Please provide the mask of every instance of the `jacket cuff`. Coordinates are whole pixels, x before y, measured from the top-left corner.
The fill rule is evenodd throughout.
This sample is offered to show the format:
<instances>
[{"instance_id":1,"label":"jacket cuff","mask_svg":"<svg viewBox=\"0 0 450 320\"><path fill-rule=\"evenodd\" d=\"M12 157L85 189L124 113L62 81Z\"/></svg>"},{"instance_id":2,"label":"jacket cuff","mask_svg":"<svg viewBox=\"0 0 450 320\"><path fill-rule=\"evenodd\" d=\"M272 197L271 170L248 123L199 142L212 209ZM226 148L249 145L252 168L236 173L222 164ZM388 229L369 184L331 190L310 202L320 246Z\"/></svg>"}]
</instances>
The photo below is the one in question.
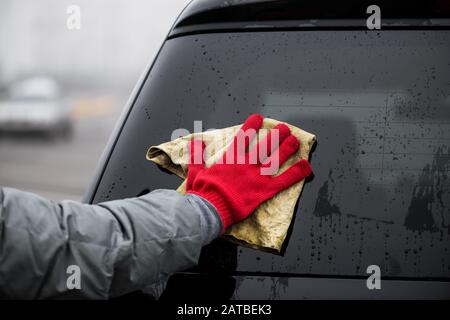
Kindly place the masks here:
<instances>
[{"instance_id":1,"label":"jacket cuff","mask_svg":"<svg viewBox=\"0 0 450 320\"><path fill-rule=\"evenodd\" d=\"M199 196L192 194L187 194L186 196L188 200L196 209L200 216L200 222L202 242L204 246L209 243L221 235L224 231L223 224L221 218L216 209L211 203Z\"/></svg>"},{"instance_id":2,"label":"jacket cuff","mask_svg":"<svg viewBox=\"0 0 450 320\"><path fill-rule=\"evenodd\" d=\"M234 223L233 215L231 213L229 207L224 203L223 198L216 193L199 193L195 191L192 190L187 192L190 194L194 194L202 198L210 203L214 206L222 221L223 226L222 233L232 224Z\"/></svg>"}]
</instances>

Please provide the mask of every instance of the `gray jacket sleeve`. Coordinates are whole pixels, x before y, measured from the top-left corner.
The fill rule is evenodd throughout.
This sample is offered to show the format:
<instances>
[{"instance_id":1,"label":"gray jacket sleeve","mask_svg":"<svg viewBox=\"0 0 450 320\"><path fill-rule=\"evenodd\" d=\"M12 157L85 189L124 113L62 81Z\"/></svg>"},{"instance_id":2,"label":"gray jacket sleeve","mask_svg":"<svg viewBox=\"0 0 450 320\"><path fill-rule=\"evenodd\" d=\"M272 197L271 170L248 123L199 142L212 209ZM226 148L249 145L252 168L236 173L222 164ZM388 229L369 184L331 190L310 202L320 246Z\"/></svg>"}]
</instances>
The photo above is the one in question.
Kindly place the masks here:
<instances>
[{"instance_id":1,"label":"gray jacket sleeve","mask_svg":"<svg viewBox=\"0 0 450 320\"><path fill-rule=\"evenodd\" d=\"M140 289L174 272L182 270L197 263L202 246L219 235L222 227L221 221L213 206L201 198L194 195L185 196L170 190L157 190L141 197L106 202L95 205L89 205L71 201L53 202L32 194L9 188L0 189L0 296L8 298L34 299L45 298L89 298L100 299L116 296Z\"/></svg>"}]
</instances>

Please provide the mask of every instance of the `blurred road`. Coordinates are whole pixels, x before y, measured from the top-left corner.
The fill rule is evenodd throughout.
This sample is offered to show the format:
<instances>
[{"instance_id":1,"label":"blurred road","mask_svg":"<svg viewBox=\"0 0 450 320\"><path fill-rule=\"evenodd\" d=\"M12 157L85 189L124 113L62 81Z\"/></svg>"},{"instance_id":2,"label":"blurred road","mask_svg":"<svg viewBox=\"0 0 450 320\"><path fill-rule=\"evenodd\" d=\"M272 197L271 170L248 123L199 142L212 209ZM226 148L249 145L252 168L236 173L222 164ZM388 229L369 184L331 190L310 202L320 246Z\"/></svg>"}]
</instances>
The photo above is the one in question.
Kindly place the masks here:
<instances>
[{"instance_id":1,"label":"blurred road","mask_svg":"<svg viewBox=\"0 0 450 320\"><path fill-rule=\"evenodd\" d=\"M0 131L0 186L8 186L30 191L54 200L69 199L80 200L94 172L99 159L122 108L141 73L159 49L175 19L189 0L137 0L133 1L121 0L77 0L76 5L80 11L80 29L70 29L67 24L74 16L67 11L72 2L48 0L33 1L23 0L0 0L0 101L12 83L31 76L47 76L59 81L64 97L74 98L75 129L73 139L69 141L59 139L52 141L36 135L6 135Z\"/></svg>"},{"instance_id":2,"label":"blurred road","mask_svg":"<svg viewBox=\"0 0 450 320\"><path fill-rule=\"evenodd\" d=\"M73 110L75 121L74 136L69 142L61 139L49 139L42 135L20 134L21 135L0 134L0 186L12 187L27 191L33 192L53 200L70 199L80 201L95 170L97 162L104 148L127 97L94 96L74 99Z\"/></svg>"}]
</instances>

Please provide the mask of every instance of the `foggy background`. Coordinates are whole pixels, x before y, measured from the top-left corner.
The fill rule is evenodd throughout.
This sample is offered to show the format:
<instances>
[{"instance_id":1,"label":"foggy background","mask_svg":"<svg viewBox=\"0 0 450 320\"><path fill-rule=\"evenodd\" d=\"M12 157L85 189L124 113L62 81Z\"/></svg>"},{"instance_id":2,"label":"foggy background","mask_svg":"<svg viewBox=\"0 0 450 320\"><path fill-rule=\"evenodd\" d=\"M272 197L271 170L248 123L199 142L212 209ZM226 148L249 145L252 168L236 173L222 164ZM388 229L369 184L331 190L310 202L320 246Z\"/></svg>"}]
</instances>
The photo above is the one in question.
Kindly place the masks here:
<instances>
[{"instance_id":1,"label":"foggy background","mask_svg":"<svg viewBox=\"0 0 450 320\"><path fill-rule=\"evenodd\" d=\"M94 172L98 160L120 113L136 82L149 62L153 59L176 17L189 1L185 0L90 0L76 1L54 0L0 0L0 185L30 191L55 200L67 199L80 200L86 189ZM37 87L53 88L54 83L60 92L59 98L27 96L23 98L20 94L29 91L31 84L20 87L19 99L10 93L16 84L39 77ZM33 126L50 112L41 110L54 110L55 106L68 111L64 121L65 130L36 130ZM80 7L80 29L71 30L66 26L70 15L66 10L71 4Z\"/></svg>"}]
</instances>

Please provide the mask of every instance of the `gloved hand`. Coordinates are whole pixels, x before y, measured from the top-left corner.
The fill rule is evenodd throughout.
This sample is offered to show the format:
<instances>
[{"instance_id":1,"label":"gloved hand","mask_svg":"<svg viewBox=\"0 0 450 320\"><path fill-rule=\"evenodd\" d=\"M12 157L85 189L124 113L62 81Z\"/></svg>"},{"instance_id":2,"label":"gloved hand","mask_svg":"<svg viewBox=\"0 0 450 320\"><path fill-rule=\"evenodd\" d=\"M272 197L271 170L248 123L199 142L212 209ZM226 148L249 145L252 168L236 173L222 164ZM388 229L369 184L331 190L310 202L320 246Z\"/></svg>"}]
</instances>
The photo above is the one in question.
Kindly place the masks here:
<instances>
[{"instance_id":1,"label":"gloved hand","mask_svg":"<svg viewBox=\"0 0 450 320\"><path fill-rule=\"evenodd\" d=\"M284 172L277 176L262 174L262 169L271 165L272 162L277 161L279 167L293 154L298 150L299 142L297 138L290 134L290 129L284 124L279 124L267 134L265 138L247 152L248 146L262 125L263 117L256 114L250 116L239 130L230 146L220 161L208 168L204 167L204 143L200 140L192 140L189 145L190 159L188 166L187 193L195 194L207 200L216 208L223 222L224 231L232 224L236 223L246 218L262 203L268 200L278 193L288 188L311 174L311 168L308 161L303 159L293 165Z\"/></svg>"}]
</instances>

